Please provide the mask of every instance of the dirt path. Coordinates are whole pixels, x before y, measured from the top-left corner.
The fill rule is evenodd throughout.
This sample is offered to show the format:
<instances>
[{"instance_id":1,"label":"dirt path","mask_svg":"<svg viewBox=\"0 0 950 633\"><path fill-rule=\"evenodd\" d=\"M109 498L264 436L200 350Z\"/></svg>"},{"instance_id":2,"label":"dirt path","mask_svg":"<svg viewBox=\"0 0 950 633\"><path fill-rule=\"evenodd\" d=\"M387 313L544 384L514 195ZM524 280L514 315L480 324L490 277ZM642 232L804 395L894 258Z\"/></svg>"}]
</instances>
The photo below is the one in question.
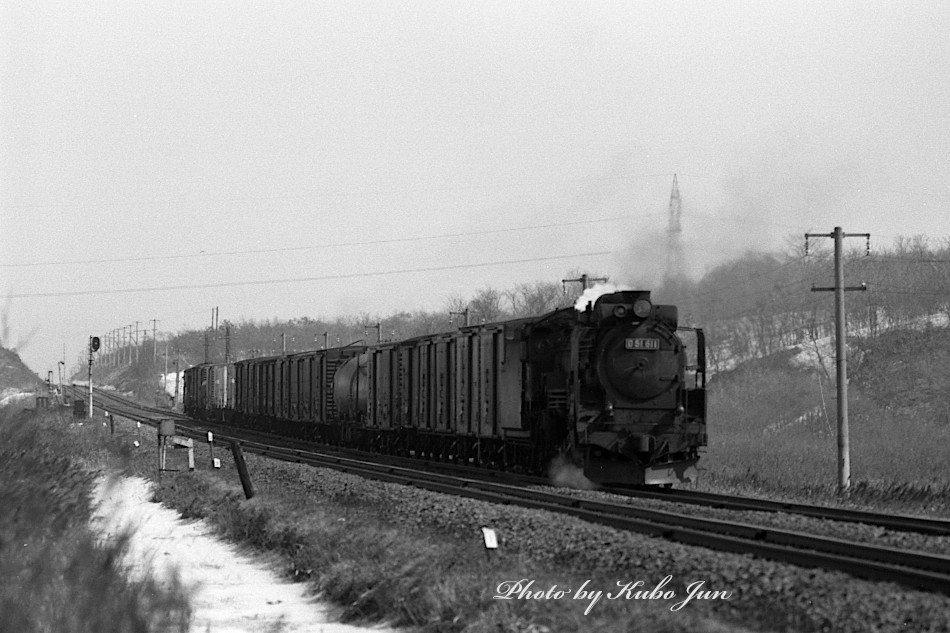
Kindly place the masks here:
<instances>
[{"instance_id":1,"label":"dirt path","mask_svg":"<svg viewBox=\"0 0 950 633\"><path fill-rule=\"evenodd\" d=\"M194 616L191 629L196 633L278 632L283 633L321 632L328 633L385 633L393 629L352 626L329 621L326 608L307 594L305 585L282 581L261 561L240 552L232 545L214 537L209 526L199 521L183 521L175 511L149 501L149 482L140 478L122 478L113 480L101 479L97 484L96 497L99 507L93 519L93 527L105 538L110 538L128 528L134 528L127 562L131 574L136 578L148 573L165 583L177 571L184 586L189 587Z\"/></svg>"}]
</instances>

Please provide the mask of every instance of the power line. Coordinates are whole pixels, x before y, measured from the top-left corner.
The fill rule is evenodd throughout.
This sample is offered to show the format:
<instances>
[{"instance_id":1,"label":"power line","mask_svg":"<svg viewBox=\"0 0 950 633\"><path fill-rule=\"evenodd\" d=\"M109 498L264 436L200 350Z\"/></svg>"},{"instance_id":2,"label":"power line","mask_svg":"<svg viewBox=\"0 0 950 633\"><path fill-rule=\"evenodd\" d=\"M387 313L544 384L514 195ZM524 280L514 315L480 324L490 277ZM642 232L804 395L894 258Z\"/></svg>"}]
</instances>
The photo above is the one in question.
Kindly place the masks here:
<instances>
[{"instance_id":1,"label":"power line","mask_svg":"<svg viewBox=\"0 0 950 633\"><path fill-rule=\"evenodd\" d=\"M470 237L540 229L565 227L623 220L628 218L624 216L602 218L498 229L440 234L426 236L397 238L312 245L263 249L205 252L190 254L166 255L152 255L137 257L98 259L90 260L69 260L5 264L0 264L0 268L16 268L58 265L69 265L150 261L242 255L277 253L323 249L357 247L461 237Z\"/></svg>"},{"instance_id":2,"label":"power line","mask_svg":"<svg viewBox=\"0 0 950 633\"><path fill-rule=\"evenodd\" d=\"M890 257L886 256L875 257L870 260L875 263L950 263L950 259L924 258L916 258Z\"/></svg>"},{"instance_id":3,"label":"power line","mask_svg":"<svg viewBox=\"0 0 950 633\"><path fill-rule=\"evenodd\" d=\"M874 284L869 284L869 290L880 293L891 294L910 295L933 296L945 296L950 297L950 289L924 290L903 287L882 286Z\"/></svg>"},{"instance_id":4,"label":"power line","mask_svg":"<svg viewBox=\"0 0 950 633\"><path fill-rule=\"evenodd\" d=\"M613 251L600 251L558 256L457 265L345 274L297 278L291 278L255 281L226 282L222 283L113 289L107 289L42 293L33 293L6 295L9 299L119 294L142 292L169 291L246 286L255 286L275 284L348 279L378 276L465 269L560 260L583 257L593 257L611 254Z\"/></svg>"}]
</instances>

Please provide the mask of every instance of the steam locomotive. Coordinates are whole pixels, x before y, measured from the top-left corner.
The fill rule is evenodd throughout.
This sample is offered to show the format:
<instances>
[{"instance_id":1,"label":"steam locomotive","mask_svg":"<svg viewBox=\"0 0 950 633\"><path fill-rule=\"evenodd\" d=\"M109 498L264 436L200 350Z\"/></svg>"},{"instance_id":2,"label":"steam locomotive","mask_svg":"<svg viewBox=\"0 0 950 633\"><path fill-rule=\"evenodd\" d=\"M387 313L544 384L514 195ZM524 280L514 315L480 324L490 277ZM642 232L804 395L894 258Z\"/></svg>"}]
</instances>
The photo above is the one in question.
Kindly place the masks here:
<instances>
[{"instance_id":1,"label":"steam locomotive","mask_svg":"<svg viewBox=\"0 0 950 633\"><path fill-rule=\"evenodd\" d=\"M700 447L707 445L705 344L702 330L678 327L676 306L652 304L649 291L622 291L602 295L583 309L564 308L540 316L460 328L456 331L373 345L353 345L322 350L195 366L185 371L184 412L193 417L379 453L541 474L560 456L583 466L585 476L598 483L671 484L694 480Z\"/></svg>"}]
</instances>

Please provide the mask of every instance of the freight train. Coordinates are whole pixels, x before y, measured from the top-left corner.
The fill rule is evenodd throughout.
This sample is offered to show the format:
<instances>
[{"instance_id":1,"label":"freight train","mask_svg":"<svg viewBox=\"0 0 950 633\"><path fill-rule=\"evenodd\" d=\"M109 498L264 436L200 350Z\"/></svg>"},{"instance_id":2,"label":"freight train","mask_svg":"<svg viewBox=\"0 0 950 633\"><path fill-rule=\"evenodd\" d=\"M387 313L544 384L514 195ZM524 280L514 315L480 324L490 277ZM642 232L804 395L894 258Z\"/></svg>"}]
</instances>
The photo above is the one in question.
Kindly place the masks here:
<instances>
[{"instance_id":1,"label":"freight train","mask_svg":"<svg viewBox=\"0 0 950 633\"><path fill-rule=\"evenodd\" d=\"M372 345L363 344L190 367L185 373L184 410L192 418L381 453L543 475L554 462L574 461L595 483L672 485L695 479L700 448L707 444L705 342L701 329L679 327L676 306L652 304L649 291L620 291L600 296L580 310L570 307L535 317L463 327L455 331Z\"/></svg>"}]
</instances>

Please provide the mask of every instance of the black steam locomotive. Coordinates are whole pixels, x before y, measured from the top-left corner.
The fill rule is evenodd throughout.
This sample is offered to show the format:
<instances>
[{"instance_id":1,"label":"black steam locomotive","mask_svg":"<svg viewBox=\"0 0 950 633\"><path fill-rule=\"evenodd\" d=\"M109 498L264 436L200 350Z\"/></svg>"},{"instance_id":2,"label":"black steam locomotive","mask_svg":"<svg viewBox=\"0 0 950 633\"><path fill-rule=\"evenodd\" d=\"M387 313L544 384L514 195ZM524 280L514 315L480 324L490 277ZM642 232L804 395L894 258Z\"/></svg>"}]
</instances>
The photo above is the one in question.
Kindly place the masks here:
<instances>
[{"instance_id":1,"label":"black steam locomotive","mask_svg":"<svg viewBox=\"0 0 950 633\"><path fill-rule=\"evenodd\" d=\"M466 327L452 332L423 336L403 341L345 347L244 360L225 365L198 365L185 371L184 412L195 417L379 453L543 474L559 455L582 465L587 478L604 483L671 484L694 479L699 447L707 445L704 336L700 329L678 328L676 306L653 305L648 291L623 291L601 296L581 311L568 307L537 317Z\"/></svg>"}]
</instances>

